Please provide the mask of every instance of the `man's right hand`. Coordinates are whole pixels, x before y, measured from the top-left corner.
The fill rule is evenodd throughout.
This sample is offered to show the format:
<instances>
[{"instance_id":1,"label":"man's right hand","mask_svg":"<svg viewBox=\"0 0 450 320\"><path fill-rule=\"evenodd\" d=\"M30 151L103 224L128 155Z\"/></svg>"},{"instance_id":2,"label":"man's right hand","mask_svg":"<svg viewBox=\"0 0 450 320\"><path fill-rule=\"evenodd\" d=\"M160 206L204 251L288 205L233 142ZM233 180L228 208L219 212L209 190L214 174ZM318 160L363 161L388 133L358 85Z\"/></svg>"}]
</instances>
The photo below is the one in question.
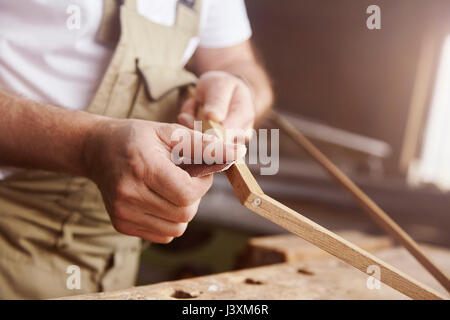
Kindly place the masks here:
<instances>
[{"instance_id":1,"label":"man's right hand","mask_svg":"<svg viewBox=\"0 0 450 320\"><path fill-rule=\"evenodd\" d=\"M77 176L85 176L93 180L99 188L114 227L122 233L143 238L152 242L167 243L184 232L189 221L194 217L201 198L211 186L213 176L193 177L172 162L171 152L176 143L171 138L175 130L183 130L196 140L196 145L202 145L204 149L212 144L216 144L223 150L222 154L230 161L245 156L245 146L227 145L208 136L176 124L168 124L137 120L121 120L95 115L80 111L72 111L28 100L15 95L0 91L0 167L7 166L66 173Z\"/></svg>"},{"instance_id":2,"label":"man's right hand","mask_svg":"<svg viewBox=\"0 0 450 320\"><path fill-rule=\"evenodd\" d=\"M118 232L159 243L168 243L183 234L189 222L194 218L202 196L207 192L212 183L212 175L201 177L192 177L185 171L171 161L171 151L176 141L171 140L174 130L186 130L193 140L205 147L211 144L219 144L224 151L223 155L235 155L230 159L235 160L243 157L246 151L245 146L226 144L214 137L201 134L176 124L168 124L137 120L115 120L107 119L99 122L94 131L87 137L84 148L84 156L87 174L98 186L101 192L113 225Z\"/></svg>"}]
</instances>

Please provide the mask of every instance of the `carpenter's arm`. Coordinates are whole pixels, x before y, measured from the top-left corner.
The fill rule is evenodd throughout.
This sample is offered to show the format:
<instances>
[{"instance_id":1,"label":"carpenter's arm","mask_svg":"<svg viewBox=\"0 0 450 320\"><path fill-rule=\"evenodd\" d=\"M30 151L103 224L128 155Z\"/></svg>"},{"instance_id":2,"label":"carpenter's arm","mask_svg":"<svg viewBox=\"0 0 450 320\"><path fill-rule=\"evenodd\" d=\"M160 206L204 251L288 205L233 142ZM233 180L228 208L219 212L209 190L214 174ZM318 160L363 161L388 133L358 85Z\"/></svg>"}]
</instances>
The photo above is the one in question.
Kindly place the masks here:
<instances>
[{"instance_id":1,"label":"carpenter's arm","mask_svg":"<svg viewBox=\"0 0 450 320\"><path fill-rule=\"evenodd\" d=\"M65 172L78 175L87 175L83 157L83 146L87 138L92 132L101 118L81 111L71 111L56 107L31 101L18 96L0 91L0 165Z\"/></svg>"},{"instance_id":2,"label":"carpenter's arm","mask_svg":"<svg viewBox=\"0 0 450 320\"><path fill-rule=\"evenodd\" d=\"M195 216L201 198L211 186L212 176L194 178L173 163L171 152L177 142L173 136L188 137L189 141L206 148L213 144L215 150L222 149L223 159L235 160L245 155L245 147L223 143L212 136L202 136L180 125L128 119L121 120L95 115L80 111L70 111L60 108L30 101L17 96L0 92L0 166L10 166L64 172L88 177L96 183L102 193L104 202L116 230L127 235L140 237L152 242L166 243L183 234L189 221ZM193 154L183 153L183 157L193 157Z\"/></svg>"}]
</instances>

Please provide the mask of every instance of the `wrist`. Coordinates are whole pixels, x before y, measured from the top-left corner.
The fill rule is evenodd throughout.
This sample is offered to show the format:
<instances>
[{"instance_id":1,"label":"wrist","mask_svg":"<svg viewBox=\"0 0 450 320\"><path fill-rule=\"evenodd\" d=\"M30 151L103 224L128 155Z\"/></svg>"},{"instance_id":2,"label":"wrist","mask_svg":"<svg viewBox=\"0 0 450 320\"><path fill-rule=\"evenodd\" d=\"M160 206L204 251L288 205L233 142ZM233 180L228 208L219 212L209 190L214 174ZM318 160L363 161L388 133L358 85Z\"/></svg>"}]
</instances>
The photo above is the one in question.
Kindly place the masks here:
<instances>
[{"instance_id":1,"label":"wrist","mask_svg":"<svg viewBox=\"0 0 450 320\"><path fill-rule=\"evenodd\" d=\"M86 127L82 145L80 160L80 168L83 176L95 181L96 173L96 169L100 156L102 153L102 145L106 135L110 126L110 122L115 120L102 116L96 115L90 115L89 114L90 118Z\"/></svg>"}]
</instances>

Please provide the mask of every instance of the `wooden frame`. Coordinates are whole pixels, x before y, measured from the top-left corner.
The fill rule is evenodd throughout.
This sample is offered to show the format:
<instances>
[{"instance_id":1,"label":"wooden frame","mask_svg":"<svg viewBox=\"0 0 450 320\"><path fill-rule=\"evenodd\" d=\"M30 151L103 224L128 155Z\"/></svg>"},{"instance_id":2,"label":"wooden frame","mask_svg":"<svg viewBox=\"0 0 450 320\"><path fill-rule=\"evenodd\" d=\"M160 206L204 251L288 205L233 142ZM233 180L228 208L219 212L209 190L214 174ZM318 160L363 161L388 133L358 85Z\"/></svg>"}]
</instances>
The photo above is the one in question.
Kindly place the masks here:
<instances>
[{"instance_id":1,"label":"wooden frame","mask_svg":"<svg viewBox=\"0 0 450 320\"><path fill-rule=\"evenodd\" d=\"M414 240L397 224L372 200L319 150L295 127L289 123L286 119L272 111L270 119L279 126L299 145L328 172L331 177L332 177L349 192L360 205L378 225L388 233L408 250L425 269L429 271L442 286L450 293L450 279L442 270L429 259Z\"/></svg>"},{"instance_id":2,"label":"wooden frame","mask_svg":"<svg viewBox=\"0 0 450 320\"><path fill-rule=\"evenodd\" d=\"M323 227L308 219L299 213L287 207L266 195L265 195L248 168L244 163L235 163L226 172L228 178L239 200L245 207L313 244L365 273L368 267L374 265L379 267L381 272L381 281L391 287L414 299L447 299L443 295L419 282L360 248ZM213 129L216 135L224 139L222 126L212 121L203 120L203 131Z\"/></svg>"}]
</instances>

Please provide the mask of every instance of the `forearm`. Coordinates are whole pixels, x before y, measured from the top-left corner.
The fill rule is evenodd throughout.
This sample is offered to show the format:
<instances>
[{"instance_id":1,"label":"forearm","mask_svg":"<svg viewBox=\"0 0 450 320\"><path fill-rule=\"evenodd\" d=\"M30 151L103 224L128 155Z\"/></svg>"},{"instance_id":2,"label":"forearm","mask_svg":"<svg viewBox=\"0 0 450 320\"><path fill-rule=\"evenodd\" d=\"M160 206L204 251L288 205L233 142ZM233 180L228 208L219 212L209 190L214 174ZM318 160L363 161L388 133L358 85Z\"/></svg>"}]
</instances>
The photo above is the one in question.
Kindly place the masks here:
<instances>
[{"instance_id":1,"label":"forearm","mask_svg":"<svg viewBox=\"0 0 450 320\"><path fill-rule=\"evenodd\" d=\"M6 93L0 91L0 166L7 166L63 172L78 175L86 175L86 170L83 158L83 147L86 140L102 117L93 115L80 111L72 111L31 101L18 96Z\"/></svg>"}]
</instances>

